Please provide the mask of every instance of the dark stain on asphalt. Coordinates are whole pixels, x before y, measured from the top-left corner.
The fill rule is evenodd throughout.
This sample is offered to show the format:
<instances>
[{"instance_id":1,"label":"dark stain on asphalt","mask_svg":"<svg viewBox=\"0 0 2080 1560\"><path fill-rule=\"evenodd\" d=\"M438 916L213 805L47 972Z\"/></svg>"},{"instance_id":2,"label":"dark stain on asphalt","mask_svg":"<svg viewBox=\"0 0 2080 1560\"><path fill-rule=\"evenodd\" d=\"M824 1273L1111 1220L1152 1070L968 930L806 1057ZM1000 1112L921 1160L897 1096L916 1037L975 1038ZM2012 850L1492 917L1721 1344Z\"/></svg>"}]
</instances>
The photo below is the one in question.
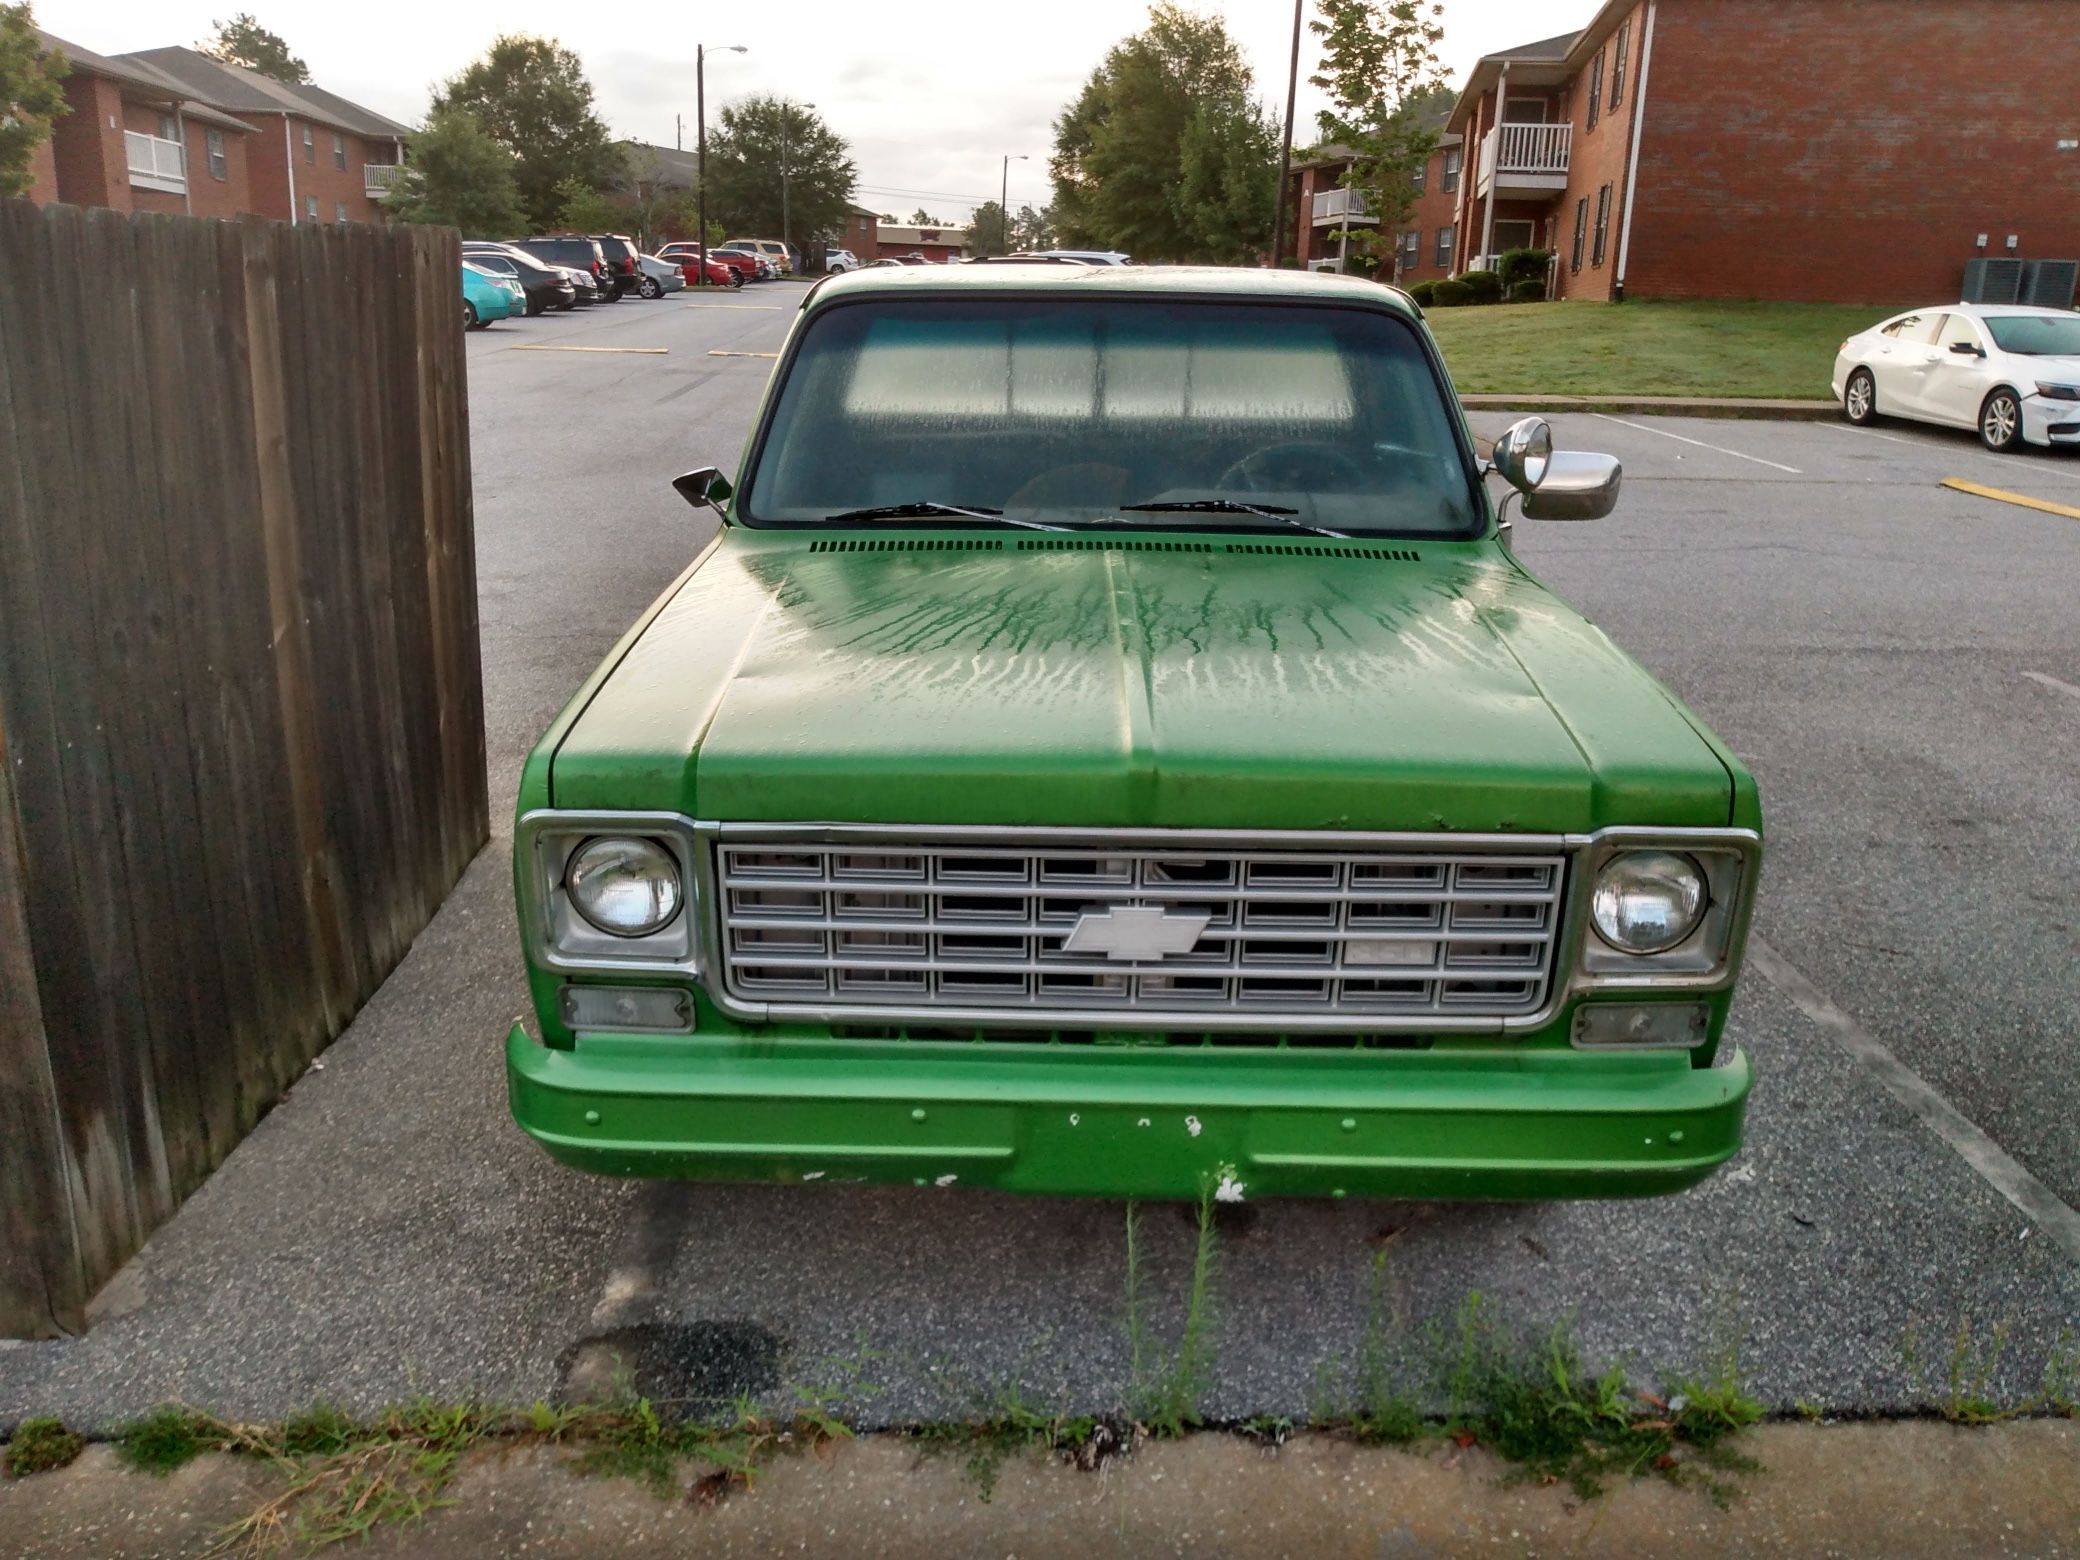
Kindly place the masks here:
<instances>
[{"instance_id":1,"label":"dark stain on asphalt","mask_svg":"<svg viewBox=\"0 0 2080 1560\"><path fill-rule=\"evenodd\" d=\"M722 1407L745 1395L760 1396L779 1386L782 1340L766 1327L744 1318L675 1323L651 1322L617 1327L583 1338L565 1352L559 1373L569 1383L573 1365L582 1358L590 1362L606 1355L612 1362L611 1373L618 1390L648 1399L670 1418L694 1416Z\"/></svg>"}]
</instances>

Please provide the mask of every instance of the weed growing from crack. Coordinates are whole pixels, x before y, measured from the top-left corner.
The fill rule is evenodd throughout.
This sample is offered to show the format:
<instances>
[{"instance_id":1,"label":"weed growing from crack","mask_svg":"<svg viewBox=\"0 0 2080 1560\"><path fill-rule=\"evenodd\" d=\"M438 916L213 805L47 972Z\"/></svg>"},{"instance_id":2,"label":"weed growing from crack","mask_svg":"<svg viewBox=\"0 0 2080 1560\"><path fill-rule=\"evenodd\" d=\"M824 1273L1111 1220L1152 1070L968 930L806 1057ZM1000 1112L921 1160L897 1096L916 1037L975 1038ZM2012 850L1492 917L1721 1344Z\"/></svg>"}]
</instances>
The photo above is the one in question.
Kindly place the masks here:
<instances>
[{"instance_id":1,"label":"weed growing from crack","mask_svg":"<svg viewBox=\"0 0 2080 1560\"><path fill-rule=\"evenodd\" d=\"M115 1438L115 1448L121 1460L133 1469L164 1477L173 1473L205 1452L224 1448L230 1438L230 1427L217 1420L174 1404L165 1404L122 1429Z\"/></svg>"},{"instance_id":2,"label":"weed growing from crack","mask_svg":"<svg viewBox=\"0 0 2080 1560\"><path fill-rule=\"evenodd\" d=\"M1011 1457L1031 1451L1055 1453L1079 1467L1092 1468L1124 1450L1132 1436L1115 1423L1088 1415L1047 1414L1027 1404L1017 1384L1007 1383L996 1388L968 1420L922 1424L906 1433L929 1450L959 1455L983 1502L992 1500L1000 1470Z\"/></svg>"},{"instance_id":3,"label":"weed growing from crack","mask_svg":"<svg viewBox=\"0 0 2080 1560\"><path fill-rule=\"evenodd\" d=\"M1383 1247L1374 1257L1368 1290L1365 1329L1360 1342L1358 1365L1358 1402L1350 1421L1352 1433L1361 1441L1370 1444L1406 1445L1418 1439L1426 1431L1420 1401L1404 1383L1400 1351L1396 1346L1398 1331L1391 1316L1389 1254Z\"/></svg>"},{"instance_id":4,"label":"weed growing from crack","mask_svg":"<svg viewBox=\"0 0 2080 1560\"><path fill-rule=\"evenodd\" d=\"M2050 1348L2035 1405L2045 1412L2068 1418L2080 1417L2080 1347L2076 1347L2073 1329L2069 1327L2062 1330Z\"/></svg>"},{"instance_id":5,"label":"weed growing from crack","mask_svg":"<svg viewBox=\"0 0 2080 1560\"><path fill-rule=\"evenodd\" d=\"M1954 1424L1985 1425L2010 1417L2021 1409L2004 1405L1993 1393L1993 1382L2009 1342L2010 1324L2004 1317L1982 1341L1969 1315L1961 1316L1950 1341L1939 1384L1932 1376L1923 1356L1917 1323L1909 1323L1901 1346L1914 1393L1930 1400L1936 1412Z\"/></svg>"},{"instance_id":6,"label":"weed growing from crack","mask_svg":"<svg viewBox=\"0 0 2080 1560\"><path fill-rule=\"evenodd\" d=\"M1139 1248L1139 1212L1129 1202L1126 1214L1126 1302L1133 1418L1155 1438L1179 1437L1202 1422L1198 1407L1210 1383L1214 1361L1213 1318L1216 1302L1217 1234L1215 1219L1216 1186L1232 1178L1232 1168L1223 1166L1204 1182L1197 1204L1194 1255L1184 1323L1175 1350L1156 1362L1156 1347L1148 1332L1142 1296L1143 1272Z\"/></svg>"},{"instance_id":7,"label":"weed growing from crack","mask_svg":"<svg viewBox=\"0 0 2080 1560\"><path fill-rule=\"evenodd\" d=\"M17 1425L0 1456L0 1462L9 1476L18 1478L63 1468L75 1460L86 1447L86 1438L66 1428L56 1417L26 1418Z\"/></svg>"}]
</instances>

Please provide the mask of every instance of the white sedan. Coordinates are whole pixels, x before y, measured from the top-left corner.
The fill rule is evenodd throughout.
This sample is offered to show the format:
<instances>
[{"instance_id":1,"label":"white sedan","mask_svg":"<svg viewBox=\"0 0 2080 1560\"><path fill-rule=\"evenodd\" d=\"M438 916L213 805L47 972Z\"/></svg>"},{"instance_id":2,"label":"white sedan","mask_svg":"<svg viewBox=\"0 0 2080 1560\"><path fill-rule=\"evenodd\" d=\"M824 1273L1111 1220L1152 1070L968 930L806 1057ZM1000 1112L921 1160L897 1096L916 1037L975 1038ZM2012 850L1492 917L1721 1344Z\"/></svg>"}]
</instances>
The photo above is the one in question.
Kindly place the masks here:
<instances>
[{"instance_id":1,"label":"white sedan","mask_svg":"<svg viewBox=\"0 0 2080 1560\"><path fill-rule=\"evenodd\" d=\"M2080 313L2018 306L1953 304L1898 315L1842 343L1831 384L1849 422L1864 426L1880 416L1894 416L1976 430L1987 449L2007 452L2022 443L2080 446Z\"/></svg>"}]
</instances>

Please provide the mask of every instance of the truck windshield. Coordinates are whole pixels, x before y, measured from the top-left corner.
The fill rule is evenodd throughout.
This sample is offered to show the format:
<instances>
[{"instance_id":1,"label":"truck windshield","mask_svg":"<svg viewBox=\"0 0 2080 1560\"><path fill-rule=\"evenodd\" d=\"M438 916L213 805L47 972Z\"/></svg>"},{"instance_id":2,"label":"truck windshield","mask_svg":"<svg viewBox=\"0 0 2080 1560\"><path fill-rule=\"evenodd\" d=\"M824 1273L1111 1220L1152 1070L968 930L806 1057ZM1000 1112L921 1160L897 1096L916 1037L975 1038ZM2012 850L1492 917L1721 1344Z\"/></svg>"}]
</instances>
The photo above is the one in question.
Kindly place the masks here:
<instances>
[{"instance_id":1,"label":"truck windshield","mask_svg":"<svg viewBox=\"0 0 2080 1560\"><path fill-rule=\"evenodd\" d=\"M948 523L1328 529L1341 534L1466 535L1483 522L1478 493L1440 382L1411 323L1376 309L1168 299L998 297L866 300L833 306L806 324L737 510L750 525L896 517L924 506L968 511Z\"/></svg>"}]
</instances>

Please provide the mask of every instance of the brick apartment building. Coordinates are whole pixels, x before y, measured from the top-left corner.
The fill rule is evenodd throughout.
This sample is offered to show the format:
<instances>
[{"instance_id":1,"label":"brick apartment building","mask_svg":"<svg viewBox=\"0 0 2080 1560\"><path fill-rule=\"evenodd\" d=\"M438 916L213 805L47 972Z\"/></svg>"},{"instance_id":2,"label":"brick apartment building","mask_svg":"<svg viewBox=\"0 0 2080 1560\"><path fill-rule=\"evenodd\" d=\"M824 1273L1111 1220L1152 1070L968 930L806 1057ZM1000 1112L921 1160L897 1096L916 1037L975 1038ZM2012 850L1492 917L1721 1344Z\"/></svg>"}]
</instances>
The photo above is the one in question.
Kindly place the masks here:
<instances>
[{"instance_id":1,"label":"brick apartment building","mask_svg":"<svg viewBox=\"0 0 2080 1560\"><path fill-rule=\"evenodd\" d=\"M44 48L61 52L71 67L64 89L72 111L58 119L32 159L30 200L221 217L255 214L303 223L381 220L380 200L402 164L408 128L313 85L290 86L180 46L105 57L44 33Z\"/></svg>"},{"instance_id":2,"label":"brick apartment building","mask_svg":"<svg viewBox=\"0 0 2080 1560\"><path fill-rule=\"evenodd\" d=\"M1378 228L1379 217L1368 209L1362 193L1342 187L1354 155L1348 147L1331 142L1294 161L1288 187L1287 231L1294 234L1295 251L1301 268L1343 270L1358 262L1349 249L1354 235ZM1453 275L1452 225L1463 178L1463 147L1460 135L1446 128L1447 114L1439 114L1429 127L1438 137L1437 145L1415 177L1412 203L1392 246L1393 276L1403 285Z\"/></svg>"},{"instance_id":3,"label":"brick apartment building","mask_svg":"<svg viewBox=\"0 0 2080 1560\"><path fill-rule=\"evenodd\" d=\"M1428 260L1449 253L1453 275L1524 244L1553 250L1555 297L1751 298L1889 304L1954 297L1972 256L2080 257L2080 7L2066 0L1607 0L1581 31L1487 54L1476 65L1445 126L1466 151L1466 171L1447 215L1435 208L1436 158L1415 220L1415 251ZM1434 263L1406 279L1441 274Z\"/></svg>"}]
</instances>

